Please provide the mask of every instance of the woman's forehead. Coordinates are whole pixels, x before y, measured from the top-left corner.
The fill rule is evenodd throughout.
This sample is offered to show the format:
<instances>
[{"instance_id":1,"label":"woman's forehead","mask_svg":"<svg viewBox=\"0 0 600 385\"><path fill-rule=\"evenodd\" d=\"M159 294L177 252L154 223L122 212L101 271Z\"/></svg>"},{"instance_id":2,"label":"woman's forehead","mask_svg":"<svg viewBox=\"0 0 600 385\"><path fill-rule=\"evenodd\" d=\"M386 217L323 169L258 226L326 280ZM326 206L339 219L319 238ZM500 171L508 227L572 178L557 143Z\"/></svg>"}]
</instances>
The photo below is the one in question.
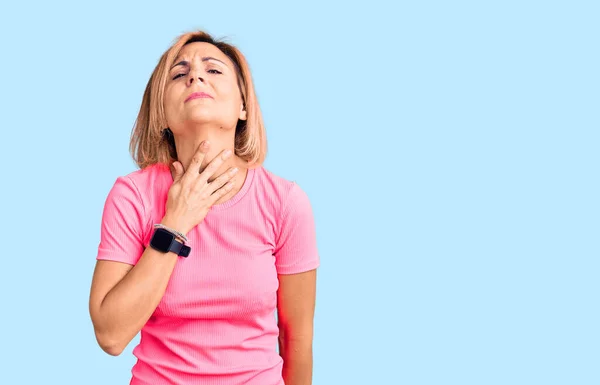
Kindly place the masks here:
<instances>
[{"instance_id":1,"label":"woman's forehead","mask_svg":"<svg viewBox=\"0 0 600 385\"><path fill-rule=\"evenodd\" d=\"M203 42L195 42L184 45L175 59L175 63L177 60L190 59L195 56L210 56L225 62L230 63L231 62L227 56L223 54L221 50L215 46L209 43Z\"/></svg>"}]
</instances>

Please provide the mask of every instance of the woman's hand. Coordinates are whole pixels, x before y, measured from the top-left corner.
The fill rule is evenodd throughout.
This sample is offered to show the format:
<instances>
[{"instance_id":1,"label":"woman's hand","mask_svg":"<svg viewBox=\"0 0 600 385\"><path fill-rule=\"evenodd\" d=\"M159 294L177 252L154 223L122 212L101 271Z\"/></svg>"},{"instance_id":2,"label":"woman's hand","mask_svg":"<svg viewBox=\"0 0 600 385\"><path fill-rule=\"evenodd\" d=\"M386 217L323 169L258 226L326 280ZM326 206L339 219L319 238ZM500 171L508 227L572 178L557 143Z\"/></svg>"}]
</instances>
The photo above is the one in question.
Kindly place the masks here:
<instances>
[{"instance_id":1,"label":"woman's hand","mask_svg":"<svg viewBox=\"0 0 600 385\"><path fill-rule=\"evenodd\" d=\"M234 185L232 178L237 172L237 168L231 168L209 183L208 180L231 155L231 150L225 150L212 160L208 166L200 173L200 168L210 146L207 142L203 141L198 148L186 172L180 162L174 162L175 174L173 183L168 192L165 215L161 223L178 231L186 234L204 219L213 204L230 191Z\"/></svg>"}]
</instances>

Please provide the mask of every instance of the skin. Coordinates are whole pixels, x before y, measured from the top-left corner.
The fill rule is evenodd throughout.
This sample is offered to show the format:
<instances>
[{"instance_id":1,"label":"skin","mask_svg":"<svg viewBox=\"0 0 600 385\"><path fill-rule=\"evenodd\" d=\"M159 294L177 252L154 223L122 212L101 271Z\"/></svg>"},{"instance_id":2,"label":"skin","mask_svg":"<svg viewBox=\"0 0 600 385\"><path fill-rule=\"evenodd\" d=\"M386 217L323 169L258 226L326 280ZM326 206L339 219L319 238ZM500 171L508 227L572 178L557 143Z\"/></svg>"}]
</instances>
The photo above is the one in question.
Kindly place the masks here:
<instances>
[{"instance_id":1,"label":"skin","mask_svg":"<svg viewBox=\"0 0 600 385\"><path fill-rule=\"evenodd\" d=\"M196 42L183 47L170 70L164 96L165 113L168 127L173 131L179 162L186 170L196 150L202 141L210 141L210 148L201 167L201 171L220 151L227 149L234 150L235 130L238 119L245 120L246 114L238 84L235 68L231 60L216 47L208 43ZM237 193L243 184L247 171L247 163L235 155L224 163L216 172L217 176L233 166L240 169L234 190L217 202L222 203ZM186 102L186 98L196 92L204 92L211 96L210 98L197 98Z\"/></svg>"},{"instance_id":2,"label":"skin","mask_svg":"<svg viewBox=\"0 0 600 385\"><path fill-rule=\"evenodd\" d=\"M185 234L203 220L212 205L226 202L242 188L248 170L246 162L233 154L237 119L246 120L246 114L233 62L216 47L208 43L196 42L184 46L170 70L164 96L164 101L167 124L173 133L178 153L178 160L171 171L174 181L167 198L166 214L160 222ZM119 355L146 323L162 299L172 272L179 257L171 252L164 254L148 247L135 266L112 261L97 261L92 281L89 306L97 341L104 351L112 355ZM283 377L286 385L312 385L312 348L316 285L316 269L299 274L279 275L278 314L280 332L279 343L280 353L284 360ZM193 92L204 92L211 97L186 100Z\"/></svg>"}]
</instances>

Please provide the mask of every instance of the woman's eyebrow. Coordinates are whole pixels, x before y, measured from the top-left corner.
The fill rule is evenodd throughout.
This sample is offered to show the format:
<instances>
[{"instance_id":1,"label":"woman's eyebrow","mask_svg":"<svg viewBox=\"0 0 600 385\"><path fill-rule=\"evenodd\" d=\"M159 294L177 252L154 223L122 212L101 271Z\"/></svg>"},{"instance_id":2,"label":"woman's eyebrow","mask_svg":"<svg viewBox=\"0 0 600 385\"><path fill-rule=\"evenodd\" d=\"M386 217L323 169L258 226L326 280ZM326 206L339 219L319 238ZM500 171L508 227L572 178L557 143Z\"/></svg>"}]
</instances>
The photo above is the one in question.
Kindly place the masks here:
<instances>
[{"instance_id":1,"label":"woman's eyebrow","mask_svg":"<svg viewBox=\"0 0 600 385\"><path fill-rule=\"evenodd\" d=\"M173 65L170 70L171 70L177 66L181 65L184 66L189 66L189 62L184 60L182 61L181 61Z\"/></svg>"},{"instance_id":2,"label":"woman's eyebrow","mask_svg":"<svg viewBox=\"0 0 600 385\"><path fill-rule=\"evenodd\" d=\"M209 57L204 57L201 59L203 62L210 61L215 61L220 63L226 67L228 67L227 64L220 60L213 57L207 56ZM181 65L184 66L189 66L189 62L185 60L183 60L175 64L171 67L171 70L177 66Z\"/></svg>"},{"instance_id":3,"label":"woman's eyebrow","mask_svg":"<svg viewBox=\"0 0 600 385\"><path fill-rule=\"evenodd\" d=\"M213 57L203 57L202 60L203 62L213 60L211 61L216 61L220 63L226 67L228 67L227 64L220 60Z\"/></svg>"}]
</instances>

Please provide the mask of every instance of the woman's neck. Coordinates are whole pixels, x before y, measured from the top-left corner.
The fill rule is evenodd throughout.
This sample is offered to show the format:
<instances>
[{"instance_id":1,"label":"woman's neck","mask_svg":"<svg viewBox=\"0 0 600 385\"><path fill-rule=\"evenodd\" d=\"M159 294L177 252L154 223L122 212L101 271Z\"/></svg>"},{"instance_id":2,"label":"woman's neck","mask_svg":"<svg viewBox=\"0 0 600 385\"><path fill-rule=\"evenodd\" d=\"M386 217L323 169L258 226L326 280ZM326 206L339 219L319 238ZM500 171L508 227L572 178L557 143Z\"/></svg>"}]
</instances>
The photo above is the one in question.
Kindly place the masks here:
<instances>
[{"instance_id":1,"label":"woman's neck","mask_svg":"<svg viewBox=\"0 0 600 385\"><path fill-rule=\"evenodd\" d=\"M247 174L248 166L247 162L241 158L235 155L234 149L234 140L235 142L234 132L230 136L228 131L222 130L217 131L213 130L202 130L191 137L175 134L175 143L177 151L178 161L182 164L184 171L187 170L200 144L206 140L210 143L208 152L207 152L201 165L200 172L203 172L207 165L224 150L228 149L234 152L234 155L225 161L217 170L213 175L209 176L208 182L211 182L225 172L236 166L239 170L234 178L235 184L231 191L216 202L217 205L224 202L232 197L242 188ZM173 171L171 167L171 173L173 176Z\"/></svg>"}]
</instances>

